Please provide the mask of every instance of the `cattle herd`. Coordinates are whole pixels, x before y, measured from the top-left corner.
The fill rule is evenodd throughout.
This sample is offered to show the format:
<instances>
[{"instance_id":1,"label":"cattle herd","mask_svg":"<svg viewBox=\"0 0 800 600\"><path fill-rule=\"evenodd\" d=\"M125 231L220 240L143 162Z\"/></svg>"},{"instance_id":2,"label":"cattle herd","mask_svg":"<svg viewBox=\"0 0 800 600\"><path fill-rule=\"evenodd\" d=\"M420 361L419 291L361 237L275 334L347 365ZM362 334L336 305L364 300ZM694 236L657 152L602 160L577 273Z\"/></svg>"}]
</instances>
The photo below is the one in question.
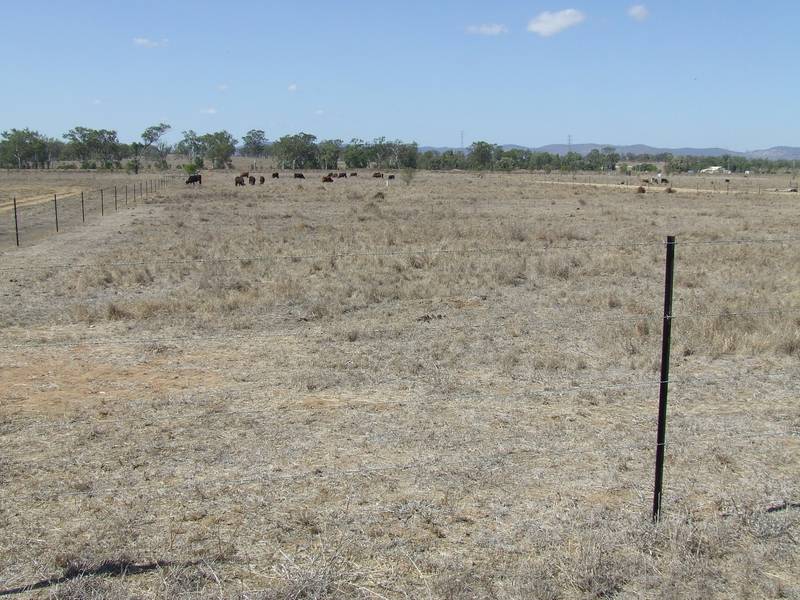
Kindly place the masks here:
<instances>
[{"instance_id":1,"label":"cattle herd","mask_svg":"<svg viewBox=\"0 0 800 600\"><path fill-rule=\"evenodd\" d=\"M256 185L257 178L248 172L243 172L234 178L234 187L250 185ZM322 183L331 183L336 179L345 179L349 177L358 177L358 172L351 172L348 177L348 172L330 172L322 177ZM188 177L185 183L193 185L196 183L202 185L202 179L201 175L197 174ZM396 175L392 174L384 175L382 172L373 172L372 178L385 178L388 180L394 180ZM300 172L294 172L292 178L299 179L305 179L305 175ZM262 185L267 181L264 175L258 177L258 184ZM272 172L271 179L279 179L281 175L277 172Z\"/></svg>"}]
</instances>

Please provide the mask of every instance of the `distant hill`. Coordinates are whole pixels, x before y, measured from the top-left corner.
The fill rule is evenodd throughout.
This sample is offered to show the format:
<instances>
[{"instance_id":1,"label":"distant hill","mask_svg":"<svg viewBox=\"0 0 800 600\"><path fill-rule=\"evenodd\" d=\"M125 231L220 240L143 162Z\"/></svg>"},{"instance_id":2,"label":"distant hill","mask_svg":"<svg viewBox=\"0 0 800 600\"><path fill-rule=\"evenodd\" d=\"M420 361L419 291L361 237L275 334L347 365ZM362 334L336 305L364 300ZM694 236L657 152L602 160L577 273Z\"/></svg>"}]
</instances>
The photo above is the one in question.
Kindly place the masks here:
<instances>
[{"instance_id":1,"label":"distant hill","mask_svg":"<svg viewBox=\"0 0 800 600\"><path fill-rule=\"evenodd\" d=\"M622 145L587 143L567 145L563 144L553 144L537 147L528 147L510 144L502 145L504 150L520 149L564 155L570 150L585 155L595 149L599 150L607 146L614 147L617 152L624 155L630 153L638 155L670 153L676 156L705 156L710 157L727 155L734 156L744 156L748 158L760 158L774 160L800 160L800 147L778 146L766 149L743 152L714 147L708 148L693 148L689 147L677 148L660 148L641 144L631 145ZM441 153L447 150L459 151L459 148L449 147L420 147L420 152L431 151Z\"/></svg>"}]
</instances>

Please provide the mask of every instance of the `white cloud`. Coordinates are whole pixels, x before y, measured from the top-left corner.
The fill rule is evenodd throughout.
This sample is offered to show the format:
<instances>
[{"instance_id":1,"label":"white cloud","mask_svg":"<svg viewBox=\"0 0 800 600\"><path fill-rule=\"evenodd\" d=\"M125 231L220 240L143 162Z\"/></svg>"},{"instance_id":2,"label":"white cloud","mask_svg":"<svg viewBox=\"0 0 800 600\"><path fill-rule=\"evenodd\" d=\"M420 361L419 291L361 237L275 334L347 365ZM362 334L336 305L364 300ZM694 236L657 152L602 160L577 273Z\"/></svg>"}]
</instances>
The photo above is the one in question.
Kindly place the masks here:
<instances>
[{"instance_id":1,"label":"white cloud","mask_svg":"<svg viewBox=\"0 0 800 600\"><path fill-rule=\"evenodd\" d=\"M466 28L466 33L473 35L491 36L495 36L508 33L508 29L505 25L499 24L482 24L480 25L471 25Z\"/></svg>"},{"instance_id":2,"label":"white cloud","mask_svg":"<svg viewBox=\"0 0 800 600\"><path fill-rule=\"evenodd\" d=\"M578 10L571 8L552 13L548 11L543 12L529 22L528 27L528 31L532 32L544 37L549 37L558 33L566 29L577 25L586 19L585 14Z\"/></svg>"},{"instance_id":3,"label":"white cloud","mask_svg":"<svg viewBox=\"0 0 800 600\"><path fill-rule=\"evenodd\" d=\"M298 87L296 83L291 83L287 88L289 92L296 92L298 89Z\"/></svg>"},{"instance_id":4,"label":"white cloud","mask_svg":"<svg viewBox=\"0 0 800 600\"><path fill-rule=\"evenodd\" d=\"M134 37L133 40L134 45L147 48L153 48L166 46L168 43L168 39L163 39L160 41L155 40L145 37Z\"/></svg>"},{"instance_id":5,"label":"white cloud","mask_svg":"<svg viewBox=\"0 0 800 600\"><path fill-rule=\"evenodd\" d=\"M635 20L639 21L643 21L647 19L649 15L648 9L643 5L632 5L628 10L628 15Z\"/></svg>"},{"instance_id":6,"label":"white cloud","mask_svg":"<svg viewBox=\"0 0 800 600\"><path fill-rule=\"evenodd\" d=\"M217 90L221 92L225 92L229 90L229 86L227 83L224 83L217 85Z\"/></svg>"},{"instance_id":7,"label":"white cloud","mask_svg":"<svg viewBox=\"0 0 800 600\"><path fill-rule=\"evenodd\" d=\"M212 115L216 114L218 109L211 107L208 108L202 109L199 111L201 114Z\"/></svg>"},{"instance_id":8,"label":"white cloud","mask_svg":"<svg viewBox=\"0 0 800 600\"><path fill-rule=\"evenodd\" d=\"M320 116L324 115L325 111L321 109L316 109L314 113L315 115Z\"/></svg>"}]
</instances>

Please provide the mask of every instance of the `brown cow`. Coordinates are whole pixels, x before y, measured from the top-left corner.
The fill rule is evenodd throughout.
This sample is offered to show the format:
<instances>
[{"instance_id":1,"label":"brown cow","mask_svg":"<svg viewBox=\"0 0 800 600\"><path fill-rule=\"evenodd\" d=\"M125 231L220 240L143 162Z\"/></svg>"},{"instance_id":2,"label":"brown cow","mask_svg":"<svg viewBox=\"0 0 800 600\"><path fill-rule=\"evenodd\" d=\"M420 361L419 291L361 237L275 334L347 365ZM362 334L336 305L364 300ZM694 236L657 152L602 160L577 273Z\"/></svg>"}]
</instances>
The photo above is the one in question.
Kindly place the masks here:
<instances>
[{"instance_id":1,"label":"brown cow","mask_svg":"<svg viewBox=\"0 0 800 600\"><path fill-rule=\"evenodd\" d=\"M294 178L297 179L305 179L304 174L302 173L294 173Z\"/></svg>"},{"instance_id":2,"label":"brown cow","mask_svg":"<svg viewBox=\"0 0 800 600\"><path fill-rule=\"evenodd\" d=\"M245 181L244 177L240 176L236 176L238 177L235 177L235 185L236 187L241 186L245 186Z\"/></svg>"},{"instance_id":3,"label":"brown cow","mask_svg":"<svg viewBox=\"0 0 800 600\"><path fill-rule=\"evenodd\" d=\"M279 173L277 172L273 172L272 175L272 179L278 179L279 177Z\"/></svg>"},{"instance_id":4,"label":"brown cow","mask_svg":"<svg viewBox=\"0 0 800 600\"><path fill-rule=\"evenodd\" d=\"M338 175L339 178L347 178L347 173L345 172L340 172Z\"/></svg>"},{"instance_id":5,"label":"brown cow","mask_svg":"<svg viewBox=\"0 0 800 600\"><path fill-rule=\"evenodd\" d=\"M385 176L380 172L376 172L371 176L374 178L382 178Z\"/></svg>"},{"instance_id":6,"label":"brown cow","mask_svg":"<svg viewBox=\"0 0 800 600\"><path fill-rule=\"evenodd\" d=\"M325 183L331 183L334 181L332 176L323 176L322 178L322 182Z\"/></svg>"},{"instance_id":7,"label":"brown cow","mask_svg":"<svg viewBox=\"0 0 800 600\"><path fill-rule=\"evenodd\" d=\"M350 177L357 177L358 175L358 173L356 172L352 172L351 174L350 172Z\"/></svg>"},{"instance_id":8,"label":"brown cow","mask_svg":"<svg viewBox=\"0 0 800 600\"><path fill-rule=\"evenodd\" d=\"M242 172L241 174L240 172L240 177L244 178L248 178L249 176L249 172Z\"/></svg>"},{"instance_id":9,"label":"brown cow","mask_svg":"<svg viewBox=\"0 0 800 600\"><path fill-rule=\"evenodd\" d=\"M255 185L256 181L256 178L253 176L249 176L248 180L250 185Z\"/></svg>"},{"instance_id":10,"label":"brown cow","mask_svg":"<svg viewBox=\"0 0 800 600\"><path fill-rule=\"evenodd\" d=\"M262 185L265 183L265 178L264 176L260 176L259 179L259 184Z\"/></svg>"}]
</instances>

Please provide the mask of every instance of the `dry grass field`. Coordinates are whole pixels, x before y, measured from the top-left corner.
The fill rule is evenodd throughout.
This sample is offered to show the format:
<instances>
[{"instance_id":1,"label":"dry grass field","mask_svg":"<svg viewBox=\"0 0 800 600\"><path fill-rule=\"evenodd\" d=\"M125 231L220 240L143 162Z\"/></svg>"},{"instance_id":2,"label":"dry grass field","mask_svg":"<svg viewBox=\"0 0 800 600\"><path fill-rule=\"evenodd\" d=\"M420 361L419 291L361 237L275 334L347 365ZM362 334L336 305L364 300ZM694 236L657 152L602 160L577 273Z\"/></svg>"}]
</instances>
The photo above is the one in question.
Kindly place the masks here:
<instances>
[{"instance_id":1,"label":"dry grass field","mask_svg":"<svg viewBox=\"0 0 800 600\"><path fill-rule=\"evenodd\" d=\"M797 194L760 193L742 179L731 193L684 183L674 195L619 185L571 185L525 174L417 173L410 183L373 180L368 173L323 186L317 173L234 190L232 175L210 172L200 189L177 183L107 216L41 233L14 249L6 213L0 212L0 347L0 595L16 598L377 598L470 599L675 598L800 598L800 406L800 273ZM658 391L665 235L678 236L664 512L658 527L650 521ZM0 200L15 186L33 198L61 185L82 189L77 172L63 182L6 173L0 179ZM98 174L85 185L106 185ZM763 187L786 187L780 177Z\"/></svg>"}]
</instances>

